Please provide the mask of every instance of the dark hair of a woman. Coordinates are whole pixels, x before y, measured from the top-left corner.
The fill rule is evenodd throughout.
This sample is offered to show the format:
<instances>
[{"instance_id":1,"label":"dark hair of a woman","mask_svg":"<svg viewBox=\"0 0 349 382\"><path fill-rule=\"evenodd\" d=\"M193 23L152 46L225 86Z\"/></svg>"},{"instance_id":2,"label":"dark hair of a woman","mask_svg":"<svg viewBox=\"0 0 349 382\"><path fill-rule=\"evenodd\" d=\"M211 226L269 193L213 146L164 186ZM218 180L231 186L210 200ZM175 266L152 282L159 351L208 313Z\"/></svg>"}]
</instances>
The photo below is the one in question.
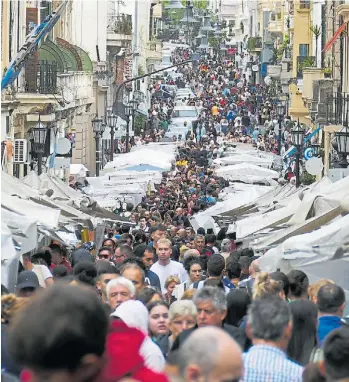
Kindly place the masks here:
<instances>
[{"instance_id":1,"label":"dark hair of a woman","mask_svg":"<svg viewBox=\"0 0 349 382\"><path fill-rule=\"evenodd\" d=\"M144 305L148 306L147 305L152 299L155 295L158 295L162 300L162 296L161 293L156 290L152 288L146 287L147 288L143 288L138 294L137 293L136 300L141 301Z\"/></svg>"},{"instance_id":2,"label":"dark hair of a woman","mask_svg":"<svg viewBox=\"0 0 349 382\"><path fill-rule=\"evenodd\" d=\"M303 271L297 270L292 270L292 271L287 274L287 275L289 282L289 296L291 299L295 299L300 298L307 296L309 284L309 280L307 276Z\"/></svg>"},{"instance_id":3,"label":"dark hair of a woman","mask_svg":"<svg viewBox=\"0 0 349 382\"><path fill-rule=\"evenodd\" d=\"M197 264L199 264L202 268L202 262L201 262L199 257L194 255L190 255L183 261L183 265L188 274L190 273L190 269L192 265Z\"/></svg>"},{"instance_id":4,"label":"dark hair of a woman","mask_svg":"<svg viewBox=\"0 0 349 382\"><path fill-rule=\"evenodd\" d=\"M317 323L318 311L316 306L311 300L296 300L289 303L292 315L292 321L293 325L292 334L287 350L288 357L292 360L302 365L305 365L309 363L311 353L317 344Z\"/></svg>"},{"instance_id":5,"label":"dark hair of a woman","mask_svg":"<svg viewBox=\"0 0 349 382\"><path fill-rule=\"evenodd\" d=\"M239 327L243 319L247 314L248 307L251 303L251 298L248 293L244 290L240 289L233 289L226 295L227 303L227 314L225 319L225 323L234 326Z\"/></svg>"},{"instance_id":6,"label":"dark hair of a woman","mask_svg":"<svg viewBox=\"0 0 349 382\"><path fill-rule=\"evenodd\" d=\"M95 279L97 276L97 269L95 265L95 264L85 260L81 260L83 261L79 261L74 267L73 270L73 274L76 280L89 285L94 286L95 286Z\"/></svg>"},{"instance_id":7,"label":"dark hair of a woman","mask_svg":"<svg viewBox=\"0 0 349 382\"><path fill-rule=\"evenodd\" d=\"M147 307L149 313L151 313L152 309L158 306L164 306L168 308L169 310L169 305L164 301L162 300L158 300L160 301L155 301L151 302L145 306Z\"/></svg>"}]
</instances>

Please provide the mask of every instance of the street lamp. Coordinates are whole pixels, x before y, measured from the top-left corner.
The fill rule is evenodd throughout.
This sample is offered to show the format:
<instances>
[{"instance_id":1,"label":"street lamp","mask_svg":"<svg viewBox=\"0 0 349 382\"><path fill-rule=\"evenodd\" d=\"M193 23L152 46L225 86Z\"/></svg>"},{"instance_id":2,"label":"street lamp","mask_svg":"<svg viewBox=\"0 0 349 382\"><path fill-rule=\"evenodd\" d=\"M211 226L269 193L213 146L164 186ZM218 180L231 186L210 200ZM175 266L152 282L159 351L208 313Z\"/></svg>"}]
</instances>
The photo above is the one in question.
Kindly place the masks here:
<instances>
[{"instance_id":1,"label":"street lamp","mask_svg":"<svg viewBox=\"0 0 349 382\"><path fill-rule=\"evenodd\" d=\"M126 131L126 143L125 141L126 147L126 153L130 152L129 151L129 130L130 116L132 116L133 112L133 108L132 104L127 104L129 105L125 105L124 108L125 113L127 122Z\"/></svg>"},{"instance_id":2,"label":"street lamp","mask_svg":"<svg viewBox=\"0 0 349 382\"><path fill-rule=\"evenodd\" d=\"M42 158L44 153L44 149L46 140L47 133L47 129L43 123L41 123L40 115L39 113L38 122L31 130L31 135L30 137L32 141L32 148L35 153L36 153L38 160L38 174L39 176L42 172Z\"/></svg>"},{"instance_id":3,"label":"street lamp","mask_svg":"<svg viewBox=\"0 0 349 382\"><path fill-rule=\"evenodd\" d=\"M349 153L349 130L348 126L344 126L340 131L335 133L335 139L337 146L337 150L338 154L342 156L342 160L340 162L340 167L343 168L347 168L348 164L347 157Z\"/></svg>"},{"instance_id":4,"label":"street lamp","mask_svg":"<svg viewBox=\"0 0 349 382\"><path fill-rule=\"evenodd\" d=\"M103 134L105 130L105 124L104 124L102 119L96 116L92 121L92 125L94 134L95 134L96 152L96 177L100 176L99 175L100 165L100 139Z\"/></svg>"},{"instance_id":5,"label":"street lamp","mask_svg":"<svg viewBox=\"0 0 349 382\"><path fill-rule=\"evenodd\" d=\"M300 184L300 173L299 169L300 165L300 155L303 144L305 132L303 128L301 126L298 119L298 122L295 128L293 128L291 132L291 136L292 142L296 149L296 170L295 168L296 174L296 187L298 188Z\"/></svg>"},{"instance_id":6,"label":"street lamp","mask_svg":"<svg viewBox=\"0 0 349 382\"><path fill-rule=\"evenodd\" d=\"M108 122L108 125L110 129L110 148L111 152L110 159L111 163L113 161L114 147L114 135L117 124L117 118L118 118L115 114L111 113L110 113L107 118Z\"/></svg>"},{"instance_id":7,"label":"street lamp","mask_svg":"<svg viewBox=\"0 0 349 382\"><path fill-rule=\"evenodd\" d=\"M132 130L134 135L135 129L135 115L138 108L139 103L138 102L136 99L132 99L129 103L132 107Z\"/></svg>"},{"instance_id":8,"label":"street lamp","mask_svg":"<svg viewBox=\"0 0 349 382\"><path fill-rule=\"evenodd\" d=\"M281 103L283 102L279 102L276 107L277 112L278 116L279 129L278 134L278 155L281 155L281 146L282 128L282 122L284 117L285 109L283 104Z\"/></svg>"}]
</instances>

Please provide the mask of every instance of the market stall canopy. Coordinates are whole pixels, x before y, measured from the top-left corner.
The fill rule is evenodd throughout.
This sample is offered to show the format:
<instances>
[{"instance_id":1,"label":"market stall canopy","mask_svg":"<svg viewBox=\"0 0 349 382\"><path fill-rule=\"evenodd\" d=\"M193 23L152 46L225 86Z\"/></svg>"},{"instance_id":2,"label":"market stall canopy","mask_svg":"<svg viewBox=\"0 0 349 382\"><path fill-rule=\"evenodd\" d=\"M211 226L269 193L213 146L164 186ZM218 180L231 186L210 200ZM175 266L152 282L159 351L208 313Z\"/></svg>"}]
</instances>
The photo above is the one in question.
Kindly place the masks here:
<instances>
[{"instance_id":1,"label":"market stall canopy","mask_svg":"<svg viewBox=\"0 0 349 382\"><path fill-rule=\"evenodd\" d=\"M14 240L19 243L20 247L19 254L22 254L31 251L37 247L37 220L34 218L28 216L24 216L12 211L2 207L1 210L1 218L2 224L7 226L11 233ZM7 252L2 252L2 259L7 259L9 255Z\"/></svg>"},{"instance_id":2,"label":"market stall canopy","mask_svg":"<svg viewBox=\"0 0 349 382\"><path fill-rule=\"evenodd\" d=\"M291 237L297 235L313 231L330 222L339 216L344 212L343 208L339 204L339 206L315 216L308 218L305 222L301 223L291 226L285 224L283 228L277 232L272 232L265 237L260 239L256 239L251 245L254 250L259 251L269 248L277 244L279 244Z\"/></svg>"},{"instance_id":3,"label":"market stall canopy","mask_svg":"<svg viewBox=\"0 0 349 382\"><path fill-rule=\"evenodd\" d=\"M75 190L65 183L60 179L52 175L48 175L47 173L43 173L39 176L35 171L30 171L27 176L22 179L23 183L36 190L40 191L40 194L44 194L50 190L54 193L50 196L51 199L72 200L77 200L82 199L83 195L79 192Z\"/></svg>"},{"instance_id":4,"label":"market stall canopy","mask_svg":"<svg viewBox=\"0 0 349 382\"><path fill-rule=\"evenodd\" d=\"M116 169L123 169L132 166L137 166L141 163L147 162L144 164L165 169L170 169L171 163L175 158L175 153L173 150L169 149L166 150L159 146L155 149L150 146L143 146L133 151L125 154L121 154L116 156L113 162L107 163L102 173L104 174L109 171Z\"/></svg>"},{"instance_id":5,"label":"market stall canopy","mask_svg":"<svg viewBox=\"0 0 349 382\"><path fill-rule=\"evenodd\" d=\"M268 168L262 168L257 165L248 163L240 163L242 164L228 165L230 166L221 167L215 170L216 175L225 177L227 176L244 177L253 176L261 178L265 178L278 179L279 175L276 171L267 169Z\"/></svg>"},{"instance_id":6,"label":"market stall canopy","mask_svg":"<svg viewBox=\"0 0 349 382\"><path fill-rule=\"evenodd\" d=\"M82 164L70 164L70 175L76 175L82 178L86 177L89 170Z\"/></svg>"},{"instance_id":7,"label":"market stall canopy","mask_svg":"<svg viewBox=\"0 0 349 382\"><path fill-rule=\"evenodd\" d=\"M247 164L254 165L259 167L270 168L272 165L273 161L273 157L267 158L263 156L244 154L246 153L242 154L233 154L233 155L215 159L212 163L219 165L219 166L223 166L239 164Z\"/></svg>"},{"instance_id":8,"label":"market stall canopy","mask_svg":"<svg viewBox=\"0 0 349 382\"><path fill-rule=\"evenodd\" d=\"M128 219L105 209L100 207L96 201L89 199L91 198L85 197L87 198L84 198L80 205L82 211L88 214L89 215L101 218L101 219L119 223L124 223L130 225L135 225L135 223L133 223Z\"/></svg>"},{"instance_id":9,"label":"market stall canopy","mask_svg":"<svg viewBox=\"0 0 349 382\"><path fill-rule=\"evenodd\" d=\"M38 195L39 193L37 190L28 185L23 183L22 181L17 178L10 175L2 171L1 176L1 190L2 192L7 194L8 195L16 195L22 198L29 198L34 195Z\"/></svg>"},{"instance_id":10,"label":"market stall canopy","mask_svg":"<svg viewBox=\"0 0 349 382\"><path fill-rule=\"evenodd\" d=\"M321 263L325 273L326 271L323 262L332 260L338 250L341 246L349 244L349 215L335 219L328 224L308 233L294 236L286 240L278 246L267 251L260 259L260 267L263 271L272 272L278 269L286 273L293 269L300 269L306 266L311 266L315 264ZM348 262L346 270L348 277L349 271L349 264ZM326 274L324 277L329 278Z\"/></svg>"},{"instance_id":11,"label":"market stall canopy","mask_svg":"<svg viewBox=\"0 0 349 382\"><path fill-rule=\"evenodd\" d=\"M2 191L1 196L1 205L8 210L16 213L22 216L27 216L37 221L37 223L42 224L47 227L56 228L59 224L60 212L60 208L51 208L43 206L39 206L31 200L27 200L14 196L9 195Z\"/></svg>"},{"instance_id":12,"label":"market stall canopy","mask_svg":"<svg viewBox=\"0 0 349 382\"><path fill-rule=\"evenodd\" d=\"M191 223L198 227L205 227L207 222L214 216L219 215L230 215L230 211L241 206L246 204L254 200L270 191L271 187L258 186L254 186L242 184L237 184L229 190L232 191L228 194L222 196L226 199L219 201L214 205L190 218Z\"/></svg>"},{"instance_id":13,"label":"market stall canopy","mask_svg":"<svg viewBox=\"0 0 349 382\"><path fill-rule=\"evenodd\" d=\"M151 171L160 172L165 171L165 168L157 167L143 163L138 165L124 168L124 171L137 171L135 172Z\"/></svg>"}]
</instances>

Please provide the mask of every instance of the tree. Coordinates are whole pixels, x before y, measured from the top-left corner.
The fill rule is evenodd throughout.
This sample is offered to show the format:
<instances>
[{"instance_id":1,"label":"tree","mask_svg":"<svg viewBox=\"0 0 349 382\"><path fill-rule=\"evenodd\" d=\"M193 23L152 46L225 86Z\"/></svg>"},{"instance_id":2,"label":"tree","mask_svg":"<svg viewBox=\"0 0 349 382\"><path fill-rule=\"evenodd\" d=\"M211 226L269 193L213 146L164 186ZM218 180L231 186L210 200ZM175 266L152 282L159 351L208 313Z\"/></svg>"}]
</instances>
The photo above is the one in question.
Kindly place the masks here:
<instances>
[{"instance_id":1,"label":"tree","mask_svg":"<svg viewBox=\"0 0 349 382\"><path fill-rule=\"evenodd\" d=\"M315 52L315 57L316 55L315 61L317 65L318 47L318 40L321 34L321 27L318 25L314 25L310 27L311 32L313 33L316 41Z\"/></svg>"}]
</instances>

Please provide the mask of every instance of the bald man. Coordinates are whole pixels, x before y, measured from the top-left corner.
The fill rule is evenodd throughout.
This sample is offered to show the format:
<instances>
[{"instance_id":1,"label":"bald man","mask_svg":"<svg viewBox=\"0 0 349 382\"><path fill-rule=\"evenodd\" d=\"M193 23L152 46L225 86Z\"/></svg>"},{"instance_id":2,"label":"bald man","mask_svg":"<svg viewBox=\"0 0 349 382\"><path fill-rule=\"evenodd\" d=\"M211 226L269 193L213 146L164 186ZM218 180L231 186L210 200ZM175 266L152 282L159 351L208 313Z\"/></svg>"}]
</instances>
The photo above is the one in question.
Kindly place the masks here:
<instances>
[{"instance_id":1,"label":"bald man","mask_svg":"<svg viewBox=\"0 0 349 382\"><path fill-rule=\"evenodd\" d=\"M239 287L246 288L250 291L252 291L254 282L257 276L260 271L259 263L259 259L255 259L251 264L249 268L249 274L250 274L249 278L246 279L239 282L238 285Z\"/></svg>"},{"instance_id":2,"label":"bald man","mask_svg":"<svg viewBox=\"0 0 349 382\"><path fill-rule=\"evenodd\" d=\"M228 381L230 382L239 381L242 375L242 353L238 344L226 333L221 329L213 327L204 327L196 330L184 343L178 356L178 368L179 374L184 382L202 381L221 382Z\"/></svg>"}]
</instances>

